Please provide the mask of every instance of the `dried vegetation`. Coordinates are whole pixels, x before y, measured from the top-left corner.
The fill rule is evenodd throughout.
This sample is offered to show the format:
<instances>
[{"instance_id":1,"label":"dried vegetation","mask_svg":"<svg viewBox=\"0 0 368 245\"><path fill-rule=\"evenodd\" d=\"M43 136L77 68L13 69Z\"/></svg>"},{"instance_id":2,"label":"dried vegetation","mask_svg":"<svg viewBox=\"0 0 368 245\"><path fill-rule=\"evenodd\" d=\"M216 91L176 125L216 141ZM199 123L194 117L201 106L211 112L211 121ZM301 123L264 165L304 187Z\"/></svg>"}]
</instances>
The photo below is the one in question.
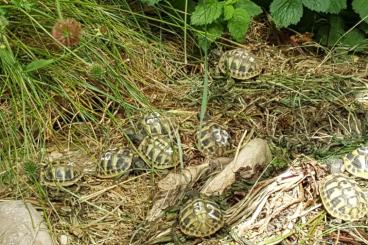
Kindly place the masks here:
<instances>
[{"instance_id":1,"label":"dried vegetation","mask_svg":"<svg viewBox=\"0 0 368 245\"><path fill-rule=\"evenodd\" d=\"M190 53L188 63L184 63L184 53L179 39L146 42L137 35L132 38L130 27L124 30L114 18L108 26L83 24L82 44L94 39L93 48L86 46L75 50L66 58L54 47L53 40L37 24L34 31L41 33L32 39L23 32L20 38L32 48L48 50L64 61L35 76L41 87L47 83L52 84L48 89L43 103L36 102L36 112L30 116L29 123L35 127L31 132L23 132L27 114L21 114L17 120L22 125L16 134L6 134L1 143L3 148L12 143L11 137L17 137L22 141L29 137L33 138L36 146L26 157L4 154L4 167L1 174L5 184L0 190L1 199L20 198L30 202L43 210L55 240L62 235L67 235L71 244L128 244L145 225L145 218L151 207L158 181L165 177L165 173L149 172L130 176L124 180L101 180L87 174L80 184L80 192L67 191L62 201L51 201L36 181L30 177L27 162L33 162L38 166L47 159L68 158L87 171L92 169L104 149L117 144L128 144L121 132L132 123L132 116L137 115L142 107L153 107L170 113L179 124L186 166L197 165L203 162L203 158L195 148L194 133L199 122L197 116L200 109L204 74L203 61L197 53ZM367 88L368 80L367 54L354 55L347 51L327 50L310 40L296 46L294 41L276 47L269 43L269 29L261 23L255 23L244 45L258 56L264 67L263 73L255 79L230 85L219 81L210 81L209 90L208 112L217 122L227 126L233 138L234 150L245 130L254 137L266 139L271 146L275 158L265 175L272 180L276 170L284 169L294 158L299 159L301 153L319 158L347 151L364 142L366 133L365 114L355 100L354 93ZM249 187L242 179L228 190L223 201L229 207L245 196ZM323 219L318 216L323 209L319 205L307 231L298 228L293 237L313 238L313 231L323 232ZM7 124L12 116L11 101L3 98L0 103L5 131L17 126ZM333 229L326 236L334 242L338 235L342 242L353 244L354 237L344 232L340 234ZM317 202L318 198L312 190L306 188L303 202ZM15 185L6 177L9 170L17 176ZM37 23L51 31L52 23ZM14 94L5 89L4 97L14 98ZM227 47L235 45L225 40L222 45ZM314 181L313 176L308 176L304 181ZM167 224L156 223L158 230ZM192 188L199 189L204 180ZM296 193L289 194L300 201ZM87 63L85 55L92 59ZM283 217L282 209L277 217ZM16 42L9 45L15 49ZM65 45L75 42L71 39ZM36 113L41 119L35 120ZM225 229L220 234L227 234Z\"/></svg>"}]
</instances>

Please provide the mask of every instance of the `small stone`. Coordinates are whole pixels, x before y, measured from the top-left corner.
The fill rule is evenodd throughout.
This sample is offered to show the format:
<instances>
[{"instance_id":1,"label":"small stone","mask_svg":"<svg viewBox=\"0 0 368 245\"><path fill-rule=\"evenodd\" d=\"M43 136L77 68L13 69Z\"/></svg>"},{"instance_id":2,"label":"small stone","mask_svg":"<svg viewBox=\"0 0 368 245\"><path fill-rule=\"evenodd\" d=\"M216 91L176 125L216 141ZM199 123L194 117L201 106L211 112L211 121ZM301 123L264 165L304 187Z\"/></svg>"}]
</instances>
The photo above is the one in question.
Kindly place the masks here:
<instances>
[{"instance_id":1,"label":"small stone","mask_svg":"<svg viewBox=\"0 0 368 245\"><path fill-rule=\"evenodd\" d=\"M60 235L59 237L59 241L60 245L67 245L68 243L68 236L66 235Z\"/></svg>"},{"instance_id":2,"label":"small stone","mask_svg":"<svg viewBox=\"0 0 368 245\"><path fill-rule=\"evenodd\" d=\"M0 244L19 245L27 245L31 244L36 245L52 245L54 244L48 232L47 228L43 219L40 214L31 204L27 204L22 201L15 200L13 201L8 201L0 202Z\"/></svg>"}]
</instances>

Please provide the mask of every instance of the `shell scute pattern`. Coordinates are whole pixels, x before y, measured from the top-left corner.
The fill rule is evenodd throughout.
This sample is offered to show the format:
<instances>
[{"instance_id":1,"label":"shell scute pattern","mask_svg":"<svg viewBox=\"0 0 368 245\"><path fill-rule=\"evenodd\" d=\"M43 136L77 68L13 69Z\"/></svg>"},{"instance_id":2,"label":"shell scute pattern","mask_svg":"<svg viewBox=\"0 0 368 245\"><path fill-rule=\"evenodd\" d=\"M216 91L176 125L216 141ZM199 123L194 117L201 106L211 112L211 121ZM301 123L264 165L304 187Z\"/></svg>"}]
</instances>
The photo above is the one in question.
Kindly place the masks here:
<instances>
[{"instance_id":1,"label":"shell scute pattern","mask_svg":"<svg viewBox=\"0 0 368 245\"><path fill-rule=\"evenodd\" d=\"M344 165L346 170L353 175L361 178L368 179L368 148L367 146L363 146L356 149L350 153L343 157Z\"/></svg>"},{"instance_id":2,"label":"shell scute pattern","mask_svg":"<svg viewBox=\"0 0 368 245\"><path fill-rule=\"evenodd\" d=\"M260 74L262 70L255 57L242 48L231 50L224 52L220 58L218 66L221 72L228 75L233 78L241 80L244 80L252 78Z\"/></svg>"},{"instance_id":3,"label":"shell scute pattern","mask_svg":"<svg viewBox=\"0 0 368 245\"><path fill-rule=\"evenodd\" d=\"M154 168L159 169L165 169L177 166L179 163L179 158L177 149L174 144L169 137L162 135L156 135L158 136L145 137L138 147L138 149L147 159L150 166Z\"/></svg>"},{"instance_id":4,"label":"shell scute pattern","mask_svg":"<svg viewBox=\"0 0 368 245\"><path fill-rule=\"evenodd\" d=\"M98 163L96 171L97 172L97 176L101 178L111 178L120 176L126 174L130 169L132 164L133 158L133 154L131 150L127 148L122 148L124 149L114 150L110 150L104 153L101 158L101 161Z\"/></svg>"},{"instance_id":5,"label":"shell scute pattern","mask_svg":"<svg viewBox=\"0 0 368 245\"><path fill-rule=\"evenodd\" d=\"M368 212L368 202L367 198L357 182L354 180L343 174L333 174L327 176L321 181L319 185L319 189L322 201L328 213L334 217L344 220L348 220L352 221L362 219Z\"/></svg>"},{"instance_id":6,"label":"shell scute pattern","mask_svg":"<svg viewBox=\"0 0 368 245\"><path fill-rule=\"evenodd\" d=\"M171 135L172 128L171 127L171 123L169 119L161 115L160 113L156 112L151 112L153 113L146 114L141 120L139 125L142 131L144 131L141 133L145 136L166 135Z\"/></svg>"},{"instance_id":7,"label":"shell scute pattern","mask_svg":"<svg viewBox=\"0 0 368 245\"><path fill-rule=\"evenodd\" d=\"M210 156L220 156L224 154L226 150L230 147L230 136L228 132L223 128L219 125L215 123L208 123L203 125L204 126L198 130L197 135L197 146L200 151L204 154Z\"/></svg>"},{"instance_id":8,"label":"shell scute pattern","mask_svg":"<svg viewBox=\"0 0 368 245\"><path fill-rule=\"evenodd\" d=\"M63 164L60 164L56 165L50 165L45 168L42 172L41 174L42 182L47 186L54 187L59 186L63 186L65 187L70 186L76 183L82 176L81 172L75 169L72 165Z\"/></svg>"},{"instance_id":9,"label":"shell scute pattern","mask_svg":"<svg viewBox=\"0 0 368 245\"><path fill-rule=\"evenodd\" d=\"M223 213L219 205L215 202L206 199L200 198L196 198L188 201L180 211L179 216L179 227L181 231L185 234L189 236L200 237L204 237L209 236L215 233L222 228L224 224L224 220Z\"/></svg>"}]
</instances>

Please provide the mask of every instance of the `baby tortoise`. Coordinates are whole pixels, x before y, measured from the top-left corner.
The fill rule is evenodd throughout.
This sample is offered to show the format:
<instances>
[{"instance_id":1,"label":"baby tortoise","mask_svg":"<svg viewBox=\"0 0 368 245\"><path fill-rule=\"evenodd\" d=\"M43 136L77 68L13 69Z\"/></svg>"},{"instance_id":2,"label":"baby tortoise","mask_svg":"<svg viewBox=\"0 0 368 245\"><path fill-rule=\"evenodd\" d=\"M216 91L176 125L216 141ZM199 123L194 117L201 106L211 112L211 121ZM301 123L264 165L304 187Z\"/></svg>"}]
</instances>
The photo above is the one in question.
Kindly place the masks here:
<instances>
[{"instance_id":1,"label":"baby tortoise","mask_svg":"<svg viewBox=\"0 0 368 245\"><path fill-rule=\"evenodd\" d=\"M55 165L50 165L41 171L41 181L43 185L50 187L61 187L59 186L66 187L71 186L77 183L82 177L82 173L75 168L71 165L63 164L59 164Z\"/></svg>"},{"instance_id":2,"label":"baby tortoise","mask_svg":"<svg viewBox=\"0 0 368 245\"><path fill-rule=\"evenodd\" d=\"M138 143L142 141L145 137L149 136L166 135L170 137L173 137L173 125L171 121L166 117L162 116L159 112L153 112L151 113L146 114L138 121L137 125L137 129L135 130L131 128L127 129L126 133L129 137L134 143Z\"/></svg>"},{"instance_id":3,"label":"baby tortoise","mask_svg":"<svg viewBox=\"0 0 368 245\"><path fill-rule=\"evenodd\" d=\"M197 132L196 137L197 135L197 146L200 151L207 156L222 156L225 152L225 151L229 149L230 145L230 136L228 132L224 128L219 125L215 123L206 122L202 126Z\"/></svg>"},{"instance_id":4,"label":"baby tortoise","mask_svg":"<svg viewBox=\"0 0 368 245\"><path fill-rule=\"evenodd\" d=\"M328 213L332 216L339 219L351 221L358 220L364 217L368 212L368 199L364 192L356 181L341 173L328 175L320 181L319 186L319 190L322 202Z\"/></svg>"},{"instance_id":5,"label":"baby tortoise","mask_svg":"<svg viewBox=\"0 0 368 245\"><path fill-rule=\"evenodd\" d=\"M138 151L142 154L145 159L143 159L147 164L153 168L158 169L166 169L174 167L178 165L180 161L179 160L179 155L178 150L175 144L168 136L162 135L158 135L150 137L150 136L145 137L140 143L138 147Z\"/></svg>"},{"instance_id":6,"label":"baby tortoise","mask_svg":"<svg viewBox=\"0 0 368 245\"><path fill-rule=\"evenodd\" d=\"M130 149L126 148L115 150L108 150L102 155L101 160L97 165L96 169L96 173L97 177L102 178L111 178L120 177L127 174L131 169L133 161L133 153Z\"/></svg>"},{"instance_id":7,"label":"baby tortoise","mask_svg":"<svg viewBox=\"0 0 368 245\"><path fill-rule=\"evenodd\" d=\"M319 187L322 201L327 211L334 217L344 220L358 220L364 217L368 212L368 192L362 189L356 180L353 179L356 177L366 179L368 179L368 146L362 146L347 154L340 159L332 160L330 168L332 174L324 178L320 183ZM346 170L349 174L349 176L342 173Z\"/></svg>"},{"instance_id":8,"label":"baby tortoise","mask_svg":"<svg viewBox=\"0 0 368 245\"><path fill-rule=\"evenodd\" d=\"M255 56L254 56L241 47L236 49L230 50L223 53L220 58L217 67L220 72L232 78L240 80L246 80L257 76L262 72L262 68Z\"/></svg>"},{"instance_id":9,"label":"baby tortoise","mask_svg":"<svg viewBox=\"0 0 368 245\"><path fill-rule=\"evenodd\" d=\"M177 146L173 136L173 130L171 121L167 118L162 116L157 112L153 112L144 116L138 123L138 131L136 132L128 129L128 136L137 146L138 153L141 158L151 167L157 169L166 169L174 167L178 165L180 161L179 158L179 154Z\"/></svg>"},{"instance_id":10,"label":"baby tortoise","mask_svg":"<svg viewBox=\"0 0 368 245\"><path fill-rule=\"evenodd\" d=\"M171 128L171 123L168 118L167 118L163 116L157 112L153 112L144 116L139 123L139 125L141 129L144 133L146 135L154 136L155 135L167 135L171 134L172 129Z\"/></svg>"},{"instance_id":11,"label":"baby tortoise","mask_svg":"<svg viewBox=\"0 0 368 245\"><path fill-rule=\"evenodd\" d=\"M224 226L224 217L223 212L220 207L217 203L208 199L201 197L196 197L187 201L180 211L178 219L179 225L180 230L185 234L189 236L196 237L206 237L211 235L215 233L219 230Z\"/></svg>"},{"instance_id":12,"label":"baby tortoise","mask_svg":"<svg viewBox=\"0 0 368 245\"><path fill-rule=\"evenodd\" d=\"M351 174L357 177L363 178L364 179L368 179L368 146L362 146L358 148L349 153L343 157L343 169L341 170L346 170Z\"/></svg>"}]
</instances>

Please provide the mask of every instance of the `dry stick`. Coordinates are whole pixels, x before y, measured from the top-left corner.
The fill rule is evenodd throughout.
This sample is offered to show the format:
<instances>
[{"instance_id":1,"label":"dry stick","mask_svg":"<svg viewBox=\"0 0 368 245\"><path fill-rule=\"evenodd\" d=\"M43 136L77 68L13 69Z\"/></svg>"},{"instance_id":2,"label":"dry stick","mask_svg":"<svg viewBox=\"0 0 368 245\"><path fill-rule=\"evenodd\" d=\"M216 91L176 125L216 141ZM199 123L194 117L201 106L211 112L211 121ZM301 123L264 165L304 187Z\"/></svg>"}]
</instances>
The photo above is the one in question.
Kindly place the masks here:
<instances>
[{"instance_id":1,"label":"dry stick","mask_svg":"<svg viewBox=\"0 0 368 245\"><path fill-rule=\"evenodd\" d=\"M236 150L234 158L233 162L234 161L235 163L238 159L238 157L240 150L241 147L245 137L248 131L246 130L245 129L244 133L243 133L239 143Z\"/></svg>"}]
</instances>

